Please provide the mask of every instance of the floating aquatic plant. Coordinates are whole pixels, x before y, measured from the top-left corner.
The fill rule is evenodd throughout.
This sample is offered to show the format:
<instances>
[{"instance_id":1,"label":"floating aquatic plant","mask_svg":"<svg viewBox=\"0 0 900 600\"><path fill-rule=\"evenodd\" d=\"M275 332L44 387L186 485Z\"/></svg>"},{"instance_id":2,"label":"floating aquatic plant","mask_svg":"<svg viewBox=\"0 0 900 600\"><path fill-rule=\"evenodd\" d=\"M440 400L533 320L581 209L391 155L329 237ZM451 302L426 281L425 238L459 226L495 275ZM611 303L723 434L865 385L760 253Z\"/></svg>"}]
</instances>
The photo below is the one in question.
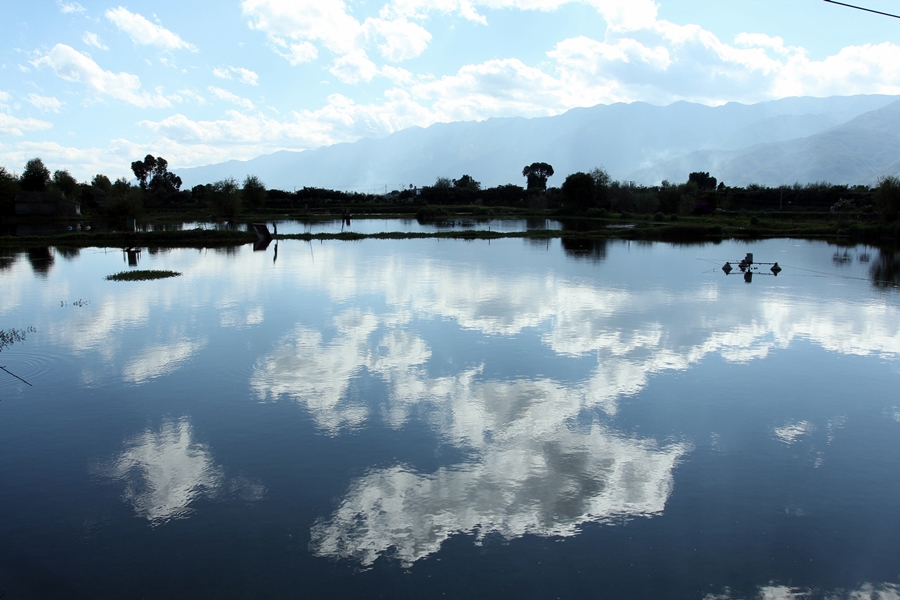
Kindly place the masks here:
<instances>
[{"instance_id":1,"label":"floating aquatic plant","mask_svg":"<svg viewBox=\"0 0 900 600\"><path fill-rule=\"evenodd\" d=\"M182 273L173 271L163 270L134 270L120 272L106 277L106 280L115 281L141 281L181 276Z\"/></svg>"}]
</instances>

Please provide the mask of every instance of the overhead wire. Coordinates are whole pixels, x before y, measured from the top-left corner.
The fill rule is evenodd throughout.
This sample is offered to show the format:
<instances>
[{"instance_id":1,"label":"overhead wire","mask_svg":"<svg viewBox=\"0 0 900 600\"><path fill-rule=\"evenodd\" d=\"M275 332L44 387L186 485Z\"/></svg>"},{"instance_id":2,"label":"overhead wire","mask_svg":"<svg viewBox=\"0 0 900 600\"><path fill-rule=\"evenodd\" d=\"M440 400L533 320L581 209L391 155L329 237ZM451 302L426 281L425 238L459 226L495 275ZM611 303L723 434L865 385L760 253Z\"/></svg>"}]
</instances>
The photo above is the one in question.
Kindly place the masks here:
<instances>
[{"instance_id":1,"label":"overhead wire","mask_svg":"<svg viewBox=\"0 0 900 600\"><path fill-rule=\"evenodd\" d=\"M851 8L872 13L890 17L900 19L900 15L893 14L863 7L842 2L835 0L823 0L826 2Z\"/></svg>"}]
</instances>

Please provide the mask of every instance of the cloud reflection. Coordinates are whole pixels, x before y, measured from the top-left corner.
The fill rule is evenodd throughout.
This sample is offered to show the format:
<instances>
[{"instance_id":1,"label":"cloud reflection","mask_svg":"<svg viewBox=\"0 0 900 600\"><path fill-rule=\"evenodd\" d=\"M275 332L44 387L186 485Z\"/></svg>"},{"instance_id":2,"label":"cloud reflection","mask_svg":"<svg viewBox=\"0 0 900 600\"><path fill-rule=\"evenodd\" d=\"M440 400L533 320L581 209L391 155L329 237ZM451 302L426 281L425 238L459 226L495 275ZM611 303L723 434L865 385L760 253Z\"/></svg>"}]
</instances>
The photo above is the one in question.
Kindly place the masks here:
<instances>
[{"instance_id":1,"label":"cloud reflection","mask_svg":"<svg viewBox=\"0 0 900 600\"><path fill-rule=\"evenodd\" d=\"M146 348L139 355L127 363L123 370L123 377L125 381L141 385L151 379L166 375L178 369L201 349L205 346L205 341L196 341L184 340L172 343L153 345Z\"/></svg>"},{"instance_id":2,"label":"cloud reflection","mask_svg":"<svg viewBox=\"0 0 900 600\"><path fill-rule=\"evenodd\" d=\"M729 600L741 598L759 600L900 600L900 586L888 582L879 584L865 583L858 588L853 590L840 589L829 592L811 589L770 584L766 586L761 586L752 596L736 595L730 589L721 594L706 594L702 600Z\"/></svg>"},{"instance_id":3,"label":"cloud reflection","mask_svg":"<svg viewBox=\"0 0 900 600\"><path fill-rule=\"evenodd\" d=\"M547 435L533 436L526 426L507 435L502 441L488 444L484 454L475 462L442 468L431 474L421 474L402 466L376 470L355 481L334 515L313 525L310 548L314 555L352 559L367 567L384 553L408 565L440 549L441 543L453 534L473 532L477 538L496 532L508 540L528 534L543 536L574 536L583 523L661 514L673 487L672 469L687 449L682 443L660 448L651 440L627 439L595 425L586 433L563 429Z\"/></svg>"},{"instance_id":4,"label":"cloud reflection","mask_svg":"<svg viewBox=\"0 0 900 600\"><path fill-rule=\"evenodd\" d=\"M396 328L375 345L370 340L382 321L371 312L364 312L353 309L340 314L333 320L337 334L327 344L321 332L299 325L288 335L282 338L273 352L256 362L250 384L261 400L286 396L303 403L313 416L318 426L334 436L344 428L351 428L361 425L369 416L368 406L357 398L349 398L347 393L352 378L365 368L391 381L393 373L404 373L413 366L424 363L432 355L423 340Z\"/></svg>"},{"instance_id":5,"label":"cloud reflection","mask_svg":"<svg viewBox=\"0 0 900 600\"><path fill-rule=\"evenodd\" d=\"M156 525L175 519L184 518L191 512L190 504L199 498L214 496L225 481L222 468L215 464L210 450L206 445L195 441L192 427L188 418L184 417L176 421L164 419L158 431L148 429L127 441L124 449L102 473L107 477L125 482L124 500L132 505L136 514Z\"/></svg>"}]
</instances>

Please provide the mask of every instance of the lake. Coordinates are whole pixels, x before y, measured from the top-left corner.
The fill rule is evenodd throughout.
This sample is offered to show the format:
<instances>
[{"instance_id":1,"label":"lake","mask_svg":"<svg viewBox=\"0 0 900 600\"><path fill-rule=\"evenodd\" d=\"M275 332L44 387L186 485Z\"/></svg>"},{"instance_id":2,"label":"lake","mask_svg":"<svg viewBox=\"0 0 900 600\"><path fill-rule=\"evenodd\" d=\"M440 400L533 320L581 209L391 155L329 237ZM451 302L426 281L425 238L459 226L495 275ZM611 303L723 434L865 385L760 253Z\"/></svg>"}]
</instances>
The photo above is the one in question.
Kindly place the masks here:
<instances>
[{"instance_id":1,"label":"lake","mask_svg":"<svg viewBox=\"0 0 900 600\"><path fill-rule=\"evenodd\" d=\"M900 294L893 252L790 239L691 245L617 241L420 239L310 242L286 240L255 253L251 245L224 249L143 249L129 258L138 268L178 270L180 277L142 282L107 282L105 276L134 267L121 249L0 251L0 328L36 329L0 352L1 365L28 383L0 371L0 598L480 597L485 598L900 598ZM762 267L749 283L720 269L748 253L784 268L776 278Z\"/></svg>"}]
</instances>

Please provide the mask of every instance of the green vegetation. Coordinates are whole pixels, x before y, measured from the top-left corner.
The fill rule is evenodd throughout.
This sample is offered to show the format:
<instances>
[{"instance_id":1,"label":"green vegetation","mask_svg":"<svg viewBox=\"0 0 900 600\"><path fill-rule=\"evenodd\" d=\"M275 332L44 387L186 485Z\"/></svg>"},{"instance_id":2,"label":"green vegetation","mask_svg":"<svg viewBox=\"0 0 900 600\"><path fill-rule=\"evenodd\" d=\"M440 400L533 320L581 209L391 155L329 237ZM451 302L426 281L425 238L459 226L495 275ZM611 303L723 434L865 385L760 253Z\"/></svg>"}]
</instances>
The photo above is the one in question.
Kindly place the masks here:
<instances>
[{"instance_id":1,"label":"green vegetation","mask_svg":"<svg viewBox=\"0 0 900 600\"><path fill-rule=\"evenodd\" d=\"M120 272L106 277L105 279L111 281L142 281L160 279L180 276L181 273L172 271L162 270L133 270Z\"/></svg>"},{"instance_id":2,"label":"green vegetation","mask_svg":"<svg viewBox=\"0 0 900 600\"><path fill-rule=\"evenodd\" d=\"M522 168L528 187L511 184L485 188L468 173L456 178L438 177L432 186L410 186L382 194L366 194L307 187L291 191L268 189L258 177L250 175L241 183L231 178L182 190L182 179L169 171L166 159L149 155L131 164L135 184L121 178L113 182L104 174L96 174L89 183L80 183L64 170L51 171L39 158L30 159L19 177L0 166L0 224L10 231L21 223L31 227L38 223L71 223L76 231L48 236L0 235L0 245L20 247L110 245L147 245L212 247L252 242L256 236L231 225L243 222L353 218L418 218L423 223L494 218L551 218L563 221L563 231L551 234L528 232L526 236L565 235L600 238L666 239L787 236L847 237L870 240L900 238L900 177L885 177L875 188L821 183L773 187L754 185L731 188L707 172L691 172L684 183L663 182L655 187L613 180L602 167L568 175L559 187L546 186L555 169L547 163L536 162ZM41 202L80 202L80 216L45 215L16 216L16 197L20 191L43 194ZM187 231L170 224L215 219L226 220L230 226L218 231L202 229ZM419 237L497 237L503 235L468 228L464 231L440 231ZM360 239L360 233L331 234L332 239ZM79 224L94 224L90 232L80 230Z\"/></svg>"}]
</instances>

